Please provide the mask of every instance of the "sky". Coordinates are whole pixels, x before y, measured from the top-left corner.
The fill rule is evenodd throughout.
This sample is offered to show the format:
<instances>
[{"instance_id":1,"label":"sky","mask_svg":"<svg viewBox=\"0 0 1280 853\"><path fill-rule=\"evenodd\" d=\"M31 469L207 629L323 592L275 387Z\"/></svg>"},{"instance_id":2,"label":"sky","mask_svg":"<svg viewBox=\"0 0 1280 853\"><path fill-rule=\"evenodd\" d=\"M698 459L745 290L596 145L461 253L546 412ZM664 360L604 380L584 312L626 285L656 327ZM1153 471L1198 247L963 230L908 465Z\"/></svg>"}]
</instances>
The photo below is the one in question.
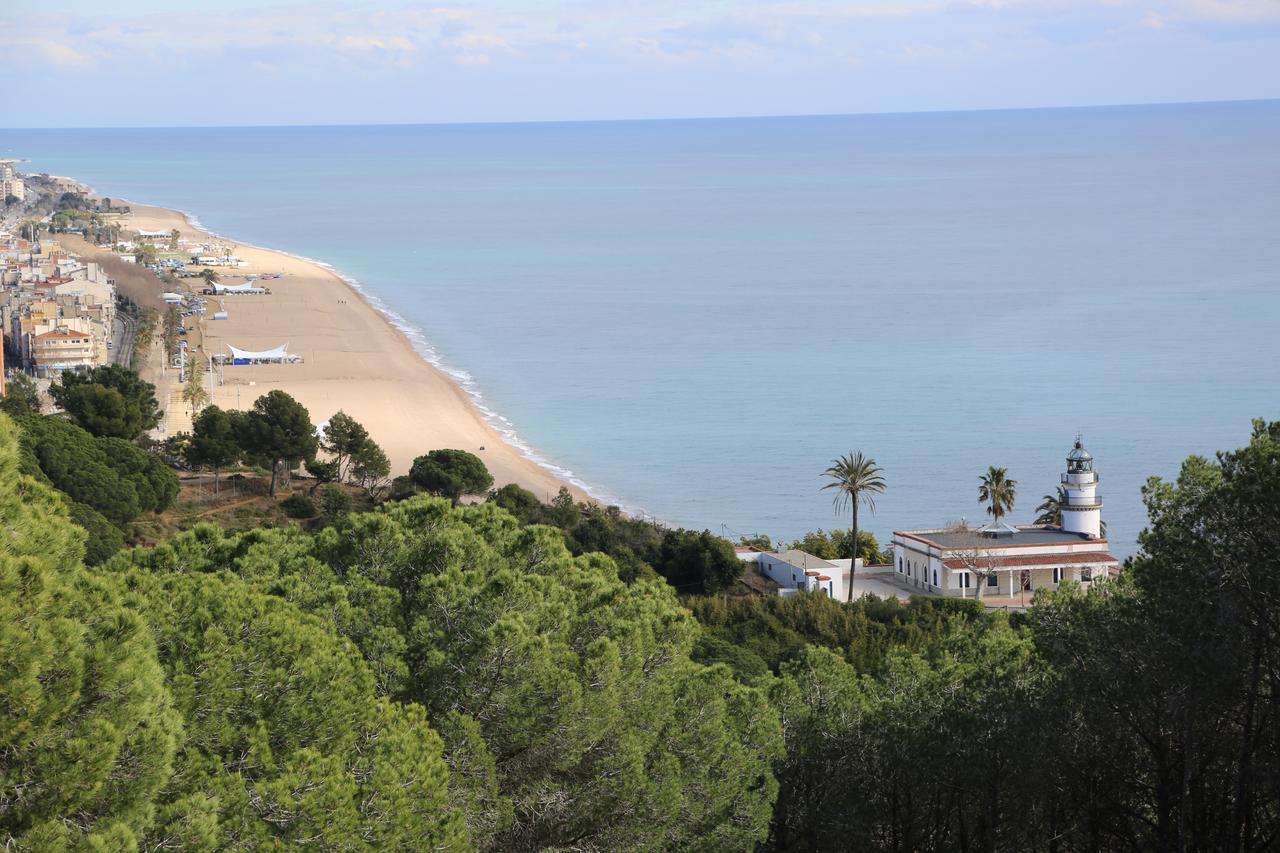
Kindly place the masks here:
<instances>
[{"instance_id":1,"label":"sky","mask_svg":"<svg viewBox=\"0 0 1280 853\"><path fill-rule=\"evenodd\" d=\"M927 111L1280 98L1280 0L564 0L523 0L423 3L382 0L318 0L306 3L253 0L8 0L0 4L0 72L9 92L0 127L328 124L541 121Z\"/></svg>"}]
</instances>

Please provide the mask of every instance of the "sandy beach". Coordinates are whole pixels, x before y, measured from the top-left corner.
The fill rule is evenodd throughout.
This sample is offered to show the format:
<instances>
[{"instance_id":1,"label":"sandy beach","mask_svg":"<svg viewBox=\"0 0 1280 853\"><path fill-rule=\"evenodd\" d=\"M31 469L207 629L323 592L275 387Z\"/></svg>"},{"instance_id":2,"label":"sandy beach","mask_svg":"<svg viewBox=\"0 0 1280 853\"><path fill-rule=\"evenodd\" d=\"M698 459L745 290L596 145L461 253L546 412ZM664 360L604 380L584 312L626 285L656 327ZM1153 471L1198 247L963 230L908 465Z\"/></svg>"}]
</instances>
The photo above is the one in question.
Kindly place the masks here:
<instances>
[{"instance_id":1,"label":"sandy beach","mask_svg":"<svg viewBox=\"0 0 1280 853\"><path fill-rule=\"evenodd\" d=\"M360 421L389 456L395 475L406 473L415 457L437 448L457 448L473 452L484 461L498 485L515 482L547 501L565 484L579 500L587 500L585 493L523 455L486 422L465 391L416 352L407 338L345 281L323 266L278 252L236 244L234 253L249 266L223 272L227 284L240 283L243 275L281 275L263 282L270 294L209 297L208 312L187 338L199 356L226 353L228 343L247 350L266 350L287 343L289 352L303 357L302 364L224 366L222 384L212 390L214 403L225 408L249 408L257 397L275 388L285 391L306 406L317 424L341 410ZM183 239L220 240L200 230L177 211L135 204L120 223L129 230L180 230ZM190 414L171 391L168 431L189 430ZM180 290L198 292L204 285L202 279L180 279ZM215 311L227 311L227 320L212 320Z\"/></svg>"}]
</instances>

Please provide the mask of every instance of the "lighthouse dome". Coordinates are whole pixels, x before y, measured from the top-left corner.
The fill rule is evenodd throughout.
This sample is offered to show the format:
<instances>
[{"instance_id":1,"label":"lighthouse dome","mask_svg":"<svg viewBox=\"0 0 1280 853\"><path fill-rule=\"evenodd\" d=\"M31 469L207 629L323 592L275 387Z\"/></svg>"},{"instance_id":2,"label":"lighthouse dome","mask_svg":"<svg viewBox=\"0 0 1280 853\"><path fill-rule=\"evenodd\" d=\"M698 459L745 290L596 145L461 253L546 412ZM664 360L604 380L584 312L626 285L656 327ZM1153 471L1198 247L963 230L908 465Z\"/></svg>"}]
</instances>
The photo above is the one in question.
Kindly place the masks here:
<instances>
[{"instance_id":1,"label":"lighthouse dome","mask_svg":"<svg viewBox=\"0 0 1280 853\"><path fill-rule=\"evenodd\" d=\"M1081 439L1077 438L1072 448L1067 457L1067 461L1072 462L1079 462L1092 461L1093 457L1084 447Z\"/></svg>"}]
</instances>

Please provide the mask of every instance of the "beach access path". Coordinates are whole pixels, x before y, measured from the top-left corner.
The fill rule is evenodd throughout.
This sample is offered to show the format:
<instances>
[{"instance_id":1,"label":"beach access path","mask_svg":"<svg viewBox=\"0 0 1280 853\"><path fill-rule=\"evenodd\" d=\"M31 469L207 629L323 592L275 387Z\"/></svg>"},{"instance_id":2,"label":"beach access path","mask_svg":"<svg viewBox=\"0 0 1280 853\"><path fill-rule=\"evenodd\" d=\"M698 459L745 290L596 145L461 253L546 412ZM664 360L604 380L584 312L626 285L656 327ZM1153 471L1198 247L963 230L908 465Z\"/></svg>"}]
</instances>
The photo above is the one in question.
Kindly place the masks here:
<instances>
[{"instance_id":1,"label":"beach access path","mask_svg":"<svg viewBox=\"0 0 1280 853\"><path fill-rule=\"evenodd\" d=\"M584 492L523 455L488 424L465 391L416 352L407 338L341 278L322 266L279 252L236 244L234 254L249 265L225 272L230 276L277 274L281 277L262 281L271 294L211 297L198 334L188 336L203 350L192 354L204 368L208 356L227 353L228 343L247 350L266 350L287 342L290 353L303 357L302 363L225 366L222 384L212 390L213 402L220 407L246 409L261 395L278 388L294 397L308 409L314 422L322 423L340 409L363 424L389 457L395 475L406 474L414 458L433 449L454 448L472 452L483 460L499 486L515 482L547 502L565 485L579 501L589 499ZM131 203L131 212L120 220L128 230L180 230L182 239L228 243L199 229L177 211ZM205 284L198 278L179 279L183 289L198 292ZM191 416L171 410L171 432ZM227 320L210 319L219 309L227 311Z\"/></svg>"}]
</instances>

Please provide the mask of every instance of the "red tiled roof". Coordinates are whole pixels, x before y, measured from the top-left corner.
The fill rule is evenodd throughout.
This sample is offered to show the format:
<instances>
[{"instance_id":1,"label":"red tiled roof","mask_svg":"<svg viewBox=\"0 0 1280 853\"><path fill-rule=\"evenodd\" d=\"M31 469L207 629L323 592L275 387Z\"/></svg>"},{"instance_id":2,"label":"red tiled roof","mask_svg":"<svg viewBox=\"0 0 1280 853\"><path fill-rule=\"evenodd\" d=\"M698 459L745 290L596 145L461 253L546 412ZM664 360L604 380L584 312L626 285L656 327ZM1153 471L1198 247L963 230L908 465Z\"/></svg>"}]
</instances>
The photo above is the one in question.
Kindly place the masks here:
<instances>
[{"instance_id":1,"label":"red tiled roof","mask_svg":"<svg viewBox=\"0 0 1280 853\"><path fill-rule=\"evenodd\" d=\"M990 565L996 568L1007 568L1091 564L1119 564L1118 560L1107 552L1084 552L1015 556L1009 557L995 557L990 559ZM970 568L962 561L953 559L943 562L946 568L954 570ZM981 566L984 570L988 564L988 559L981 559Z\"/></svg>"},{"instance_id":2,"label":"red tiled roof","mask_svg":"<svg viewBox=\"0 0 1280 853\"><path fill-rule=\"evenodd\" d=\"M35 340L58 339L83 339L88 340L90 336L88 333L80 332L76 332L59 329L36 335Z\"/></svg>"}]
</instances>

